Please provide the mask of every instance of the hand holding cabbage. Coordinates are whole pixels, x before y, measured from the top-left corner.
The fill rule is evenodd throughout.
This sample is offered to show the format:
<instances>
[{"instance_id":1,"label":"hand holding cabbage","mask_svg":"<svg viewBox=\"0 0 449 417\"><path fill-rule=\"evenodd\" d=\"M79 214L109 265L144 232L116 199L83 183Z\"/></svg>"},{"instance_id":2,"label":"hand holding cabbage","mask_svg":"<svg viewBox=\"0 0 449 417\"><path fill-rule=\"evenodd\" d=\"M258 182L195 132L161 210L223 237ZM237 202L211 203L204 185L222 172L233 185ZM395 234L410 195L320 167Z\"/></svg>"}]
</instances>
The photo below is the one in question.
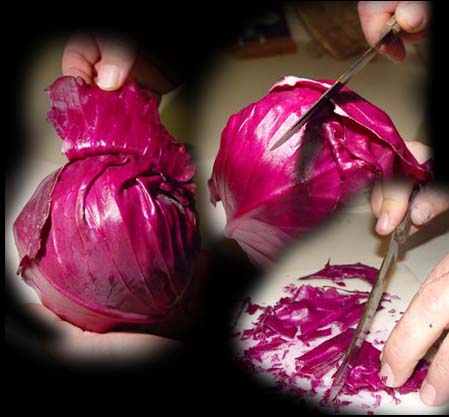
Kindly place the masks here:
<instances>
[{"instance_id":1,"label":"hand holding cabbage","mask_svg":"<svg viewBox=\"0 0 449 417\"><path fill-rule=\"evenodd\" d=\"M37 290L44 305L64 319L86 330L103 332L122 326L166 321L183 308L192 286L192 270L199 248L199 238L194 200L195 186L192 180L195 171L184 145L178 144L160 122L155 98L150 98L132 81L116 92L106 92L72 77L61 77L49 89L51 108L47 116L63 141L63 151L70 161L43 180L14 223L15 238L21 261L19 271L27 283Z\"/></svg>"},{"instance_id":2,"label":"hand holding cabbage","mask_svg":"<svg viewBox=\"0 0 449 417\"><path fill-rule=\"evenodd\" d=\"M64 49L62 60L62 73L66 76L81 77L88 85L95 84L104 91L114 91L120 88L130 79L138 82L141 88L150 96L154 96L160 101L162 95L172 90L176 83L168 79L167 74L161 72L141 50L139 50L134 40L123 36L94 32L75 32L70 37Z\"/></svg>"}]
</instances>

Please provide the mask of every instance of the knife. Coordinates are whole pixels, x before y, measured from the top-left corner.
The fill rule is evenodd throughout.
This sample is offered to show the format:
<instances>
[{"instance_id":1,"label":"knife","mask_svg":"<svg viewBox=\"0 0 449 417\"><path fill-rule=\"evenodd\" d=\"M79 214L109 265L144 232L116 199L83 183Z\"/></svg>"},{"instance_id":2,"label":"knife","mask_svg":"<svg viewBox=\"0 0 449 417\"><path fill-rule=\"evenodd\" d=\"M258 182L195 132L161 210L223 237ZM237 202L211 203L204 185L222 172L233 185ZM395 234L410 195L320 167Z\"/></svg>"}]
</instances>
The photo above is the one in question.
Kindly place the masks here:
<instances>
[{"instance_id":1,"label":"knife","mask_svg":"<svg viewBox=\"0 0 449 417\"><path fill-rule=\"evenodd\" d=\"M330 88L326 90L314 105L308 109L292 127L287 130L279 140L275 144L270 147L270 152L278 148L288 140L319 110L323 103L327 101L338 93L342 87L346 85L353 75L357 74L362 68L372 60L377 53L379 47L383 44L389 44L395 39L400 31L400 27L396 21L394 14L385 24L377 43L366 51L351 65L347 71L338 78Z\"/></svg>"},{"instance_id":2,"label":"knife","mask_svg":"<svg viewBox=\"0 0 449 417\"><path fill-rule=\"evenodd\" d=\"M388 251L383 261L374 285L367 301L363 312L351 340L345 356L335 376L334 381L331 387L328 399L329 404L333 403L343 387L345 383L352 364L356 361L362 345L370 329L371 325L385 289L390 270L397 258L399 250L399 246L407 240L411 225L410 215L412 202L418 190L418 186L415 186L410 196L408 208L406 215L390 237Z\"/></svg>"}]
</instances>

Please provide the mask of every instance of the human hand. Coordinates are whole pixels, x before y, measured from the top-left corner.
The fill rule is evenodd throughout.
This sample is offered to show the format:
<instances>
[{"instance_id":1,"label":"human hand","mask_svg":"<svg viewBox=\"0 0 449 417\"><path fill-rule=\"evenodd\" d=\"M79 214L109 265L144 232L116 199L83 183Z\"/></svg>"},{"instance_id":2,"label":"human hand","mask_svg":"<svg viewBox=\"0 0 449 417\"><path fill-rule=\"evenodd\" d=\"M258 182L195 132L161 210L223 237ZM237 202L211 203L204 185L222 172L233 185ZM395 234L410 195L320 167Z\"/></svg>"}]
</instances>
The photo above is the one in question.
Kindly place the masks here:
<instances>
[{"instance_id":1,"label":"human hand","mask_svg":"<svg viewBox=\"0 0 449 417\"><path fill-rule=\"evenodd\" d=\"M405 215L413 185L411 181L404 180L400 181L378 182L375 185L371 194L371 209L373 213L378 219L375 228L376 232L381 235L387 235L393 232ZM427 185L418 192L412 204L411 213L411 223L412 221L411 233L414 233L436 216L441 213L449 209L449 190L431 185ZM420 164L424 162L429 158L430 151L428 147L417 141L406 141L405 144Z\"/></svg>"},{"instance_id":2,"label":"human hand","mask_svg":"<svg viewBox=\"0 0 449 417\"><path fill-rule=\"evenodd\" d=\"M404 43L415 43L423 41L426 38L429 26L430 18L429 2L425 1L360 1L358 5L358 11L362 28L368 43L372 46L377 42L384 25L389 18L394 14L398 23L401 28L400 37L390 44L381 46L379 51L388 56L395 61L402 62L405 60L406 54Z\"/></svg>"},{"instance_id":3,"label":"human hand","mask_svg":"<svg viewBox=\"0 0 449 417\"><path fill-rule=\"evenodd\" d=\"M449 401L449 336L447 332L449 328L449 254L447 254L430 273L418 292L414 297L406 311L393 330L385 344L382 355L381 377L386 377L386 385L393 387L399 387L409 378L419 360L423 357L438 338L446 333L430 366L420 391L420 395L423 402L429 405L443 405Z\"/></svg>"},{"instance_id":4,"label":"human hand","mask_svg":"<svg viewBox=\"0 0 449 417\"><path fill-rule=\"evenodd\" d=\"M118 89L124 84L126 80L132 78L151 96L155 96L160 100L161 95L171 91L175 86L149 59L142 51L138 51L136 44L131 40L116 35L92 33L74 33L68 41L64 49L62 60L62 75L69 75L82 78L88 84L94 83L104 90L111 91Z\"/></svg>"},{"instance_id":5,"label":"human hand","mask_svg":"<svg viewBox=\"0 0 449 417\"><path fill-rule=\"evenodd\" d=\"M55 336L43 341L43 347L51 356L69 363L84 364L100 364L135 363L151 357L157 354L158 356L182 345L182 343L169 338L145 333L129 332L119 332L97 333L83 330L62 319L41 304L25 304L25 310Z\"/></svg>"},{"instance_id":6,"label":"human hand","mask_svg":"<svg viewBox=\"0 0 449 417\"><path fill-rule=\"evenodd\" d=\"M431 272L402 317L391 333L383 349L381 376L386 378L386 385L394 387L401 386L410 376L416 365L443 332L449 328L449 253ZM371 195L371 209L377 218L376 231L382 235L390 234L400 222L405 215L413 185L410 181L399 182L377 183ZM421 398L427 405L442 405L449 400L449 336L446 336L433 360L421 390ZM414 233L432 218L449 208L449 191L429 185L420 190L412 203L411 220L413 225L410 233ZM420 164L429 158L429 148L418 142L411 141L405 143Z\"/></svg>"},{"instance_id":7,"label":"human hand","mask_svg":"<svg viewBox=\"0 0 449 417\"><path fill-rule=\"evenodd\" d=\"M141 326L139 331L113 331L105 333L100 333L85 331L62 319L41 304L25 304L25 309L28 314L50 332L53 337L42 340L44 350L52 356L65 362L79 364L95 365L114 364L132 364L155 357L159 359L162 355L184 346L188 343L195 326L204 318L204 304L206 299L205 288L208 270L208 253L203 249L197 257L193 271L194 277L190 296L176 314L165 321Z\"/></svg>"}]
</instances>

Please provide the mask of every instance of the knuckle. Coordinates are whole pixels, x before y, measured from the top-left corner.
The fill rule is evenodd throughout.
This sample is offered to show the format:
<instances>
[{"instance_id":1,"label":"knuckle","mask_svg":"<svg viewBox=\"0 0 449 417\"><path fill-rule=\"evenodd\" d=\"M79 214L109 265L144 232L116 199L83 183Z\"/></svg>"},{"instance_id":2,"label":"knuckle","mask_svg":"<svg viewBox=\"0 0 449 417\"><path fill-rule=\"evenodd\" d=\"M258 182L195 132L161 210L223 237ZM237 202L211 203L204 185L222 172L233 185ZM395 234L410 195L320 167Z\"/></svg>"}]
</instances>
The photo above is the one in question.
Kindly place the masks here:
<instances>
[{"instance_id":1,"label":"knuckle","mask_svg":"<svg viewBox=\"0 0 449 417\"><path fill-rule=\"evenodd\" d=\"M383 199L383 203L384 207L392 209L398 209L396 208L402 209L406 207L407 205L407 200L399 198L400 197L388 195L384 195Z\"/></svg>"},{"instance_id":2,"label":"knuckle","mask_svg":"<svg viewBox=\"0 0 449 417\"><path fill-rule=\"evenodd\" d=\"M407 344L402 341L400 336L398 336L401 330L397 327L393 332L385 345L383 358L393 367L403 367L403 364L410 361L410 358L406 351Z\"/></svg>"},{"instance_id":3,"label":"knuckle","mask_svg":"<svg viewBox=\"0 0 449 417\"><path fill-rule=\"evenodd\" d=\"M449 380L449 334L445 340L440 347L431 364L428 377L431 381L437 384L441 384L442 383L447 384Z\"/></svg>"},{"instance_id":4,"label":"knuckle","mask_svg":"<svg viewBox=\"0 0 449 417\"><path fill-rule=\"evenodd\" d=\"M413 155L417 160L420 164L426 161L430 156L430 148L422 143L418 141L406 141L406 145L408 149Z\"/></svg>"},{"instance_id":5,"label":"knuckle","mask_svg":"<svg viewBox=\"0 0 449 417\"><path fill-rule=\"evenodd\" d=\"M375 190L374 190L372 194L371 193L370 203L371 209L373 213L376 217L379 217L381 212L382 202L382 197L380 193Z\"/></svg>"},{"instance_id":6,"label":"knuckle","mask_svg":"<svg viewBox=\"0 0 449 417\"><path fill-rule=\"evenodd\" d=\"M440 276L434 279L425 281L418 292L415 305L417 311L426 318L436 317L442 314L447 314L449 311L449 273Z\"/></svg>"},{"instance_id":7,"label":"knuckle","mask_svg":"<svg viewBox=\"0 0 449 417\"><path fill-rule=\"evenodd\" d=\"M433 376L437 378L439 380L445 381L449 381L449 358L444 358L439 359L435 359L433 365L432 370Z\"/></svg>"},{"instance_id":8,"label":"knuckle","mask_svg":"<svg viewBox=\"0 0 449 417\"><path fill-rule=\"evenodd\" d=\"M398 345L403 346L407 346L406 340L412 342L421 340L422 333L420 329L412 324L409 323L409 320L406 320L407 318L399 321L397 325L397 335L398 335L397 339Z\"/></svg>"}]
</instances>

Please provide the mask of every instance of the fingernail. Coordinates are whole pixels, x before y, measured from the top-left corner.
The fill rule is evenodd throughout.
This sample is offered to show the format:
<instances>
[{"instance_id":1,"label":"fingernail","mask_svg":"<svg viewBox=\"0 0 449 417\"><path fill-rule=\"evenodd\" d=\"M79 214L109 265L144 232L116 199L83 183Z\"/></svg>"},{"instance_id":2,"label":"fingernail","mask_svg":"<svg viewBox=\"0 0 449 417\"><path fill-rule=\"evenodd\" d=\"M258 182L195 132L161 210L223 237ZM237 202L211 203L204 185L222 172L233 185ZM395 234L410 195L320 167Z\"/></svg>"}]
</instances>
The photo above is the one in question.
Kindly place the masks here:
<instances>
[{"instance_id":1,"label":"fingernail","mask_svg":"<svg viewBox=\"0 0 449 417\"><path fill-rule=\"evenodd\" d=\"M420 6L413 2L411 2L407 4L407 5L402 11L402 17L407 23L411 29L415 29L420 27L421 26L423 22L422 13Z\"/></svg>"},{"instance_id":2,"label":"fingernail","mask_svg":"<svg viewBox=\"0 0 449 417\"><path fill-rule=\"evenodd\" d=\"M98 75L98 79L97 83L100 88L108 90L108 89L112 89L116 88L119 79L120 73L120 68L114 65L105 65L100 68L100 70Z\"/></svg>"},{"instance_id":3,"label":"fingernail","mask_svg":"<svg viewBox=\"0 0 449 417\"><path fill-rule=\"evenodd\" d=\"M412 221L415 225L420 225L424 224L429 221L432 215L432 211L430 205L426 203L422 203L412 207L411 217Z\"/></svg>"},{"instance_id":4,"label":"fingernail","mask_svg":"<svg viewBox=\"0 0 449 417\"><path fill-rule=\"evenodd\" d=\"M388 214L386 213L382 213L378 220L376 227L376 230L379 232L387 232L389 231L390 219Z\"/></svg>"},{"instance_id":5,"label":"fingernail","mask_svg":"<svg viewBox=\"0 0 449 417\"><path fill-rule=\"evenodd\" d=\"M425 382L422 388L420 393L422 401L426 404L429 405L433 405L435 402L436 395L436 391L434 387L429 383Z\"/></svg>"},{"instance_id":6,"label":"fingernail","mask_svg":"<svg viewBox=\"0 0 449 417\"><path fill-rule=\"evenodd\" d=\"M390 367L386 362L382 366L379 374L382 381L388 386L393 386L394 382L394 378L393 373Z\"/></svg>"}]
</instances>

